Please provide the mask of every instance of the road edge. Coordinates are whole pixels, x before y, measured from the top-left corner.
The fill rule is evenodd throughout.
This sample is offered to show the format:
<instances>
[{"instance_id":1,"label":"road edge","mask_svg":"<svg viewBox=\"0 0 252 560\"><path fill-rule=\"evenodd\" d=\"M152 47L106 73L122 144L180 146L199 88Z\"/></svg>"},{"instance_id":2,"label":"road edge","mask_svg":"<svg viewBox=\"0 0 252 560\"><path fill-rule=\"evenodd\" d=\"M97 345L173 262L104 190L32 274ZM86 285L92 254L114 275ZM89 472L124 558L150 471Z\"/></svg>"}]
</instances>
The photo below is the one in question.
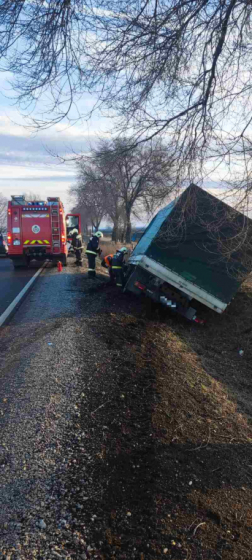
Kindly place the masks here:
<instances>
[{"instance_id":1,"label":"road edge","mask_svg":"<svg viewBox=\"0 0 252 560\"><path fill-rule=\"evenodd\" d=\"M32 286L38 277L44 269L47 263L43 263L42 267L38 270L36 272L29 281L14 299L4 312L0 315L0 328L5 325L12 316L16 310L16 309L22 302L30 290Z\"/></svg>"}]
</instances>

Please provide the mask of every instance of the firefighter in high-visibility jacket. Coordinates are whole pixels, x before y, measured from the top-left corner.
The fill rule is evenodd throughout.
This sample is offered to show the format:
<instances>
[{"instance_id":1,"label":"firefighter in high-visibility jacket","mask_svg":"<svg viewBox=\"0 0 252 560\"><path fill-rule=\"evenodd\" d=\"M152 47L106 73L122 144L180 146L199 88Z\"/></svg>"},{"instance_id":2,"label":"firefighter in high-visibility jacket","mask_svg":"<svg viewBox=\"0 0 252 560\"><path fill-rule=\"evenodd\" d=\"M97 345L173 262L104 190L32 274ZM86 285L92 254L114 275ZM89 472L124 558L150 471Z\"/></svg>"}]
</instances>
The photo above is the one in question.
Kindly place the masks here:
<instances>
[{"instance_id":1,"label":"firefighter in high-visibility jacket","mask_svg":"<svg viewBox=\"0 0 252 560\"><path fill-rule=\"evenodd\" d=\"M75 264L78 266L82 266L82 253L83 247L82 240L82 236L78 231L76 228L72 230L69 235L72 237L72 246L74 250L76 258L76 260Z\"/></svg>"},{"instance_id":2,"label":"firefighter in high-visibility jacket","mask_svg":"<svg viewBox=\"0 0 252 560\"><path fill-rule=\"evenodd\" d=\"M101 249L99 247L99 240L103 237L103 233L99 231L97 231L92 237L91 236L87 245L86 253L88 260L88 276L94 278L96 275L96 257L102 253Z\"/></svg>"},{"instance_id":3,"label":"firefighter in high-visibility jacket","mask_svg":"<svg viewBox=\"0 0 252 560\"><path fill-rule=\"evenodd\" d=\"M115 283L115 276L112 270L112 264L113 254L109 254L104 257L101 263L101 267L102 266L108 270L110 278L110 283L113 284Z\"/></svg>"},{"instance_id":4,"label":"firefighter in high-visibility jacket","mask_svg":"<svg viewBox=\"0 0 252 560\"><path fill-rule=\"evenodd\" d=\"M123 288L125 284L124 271L125 273L125 263L124 259L126 254L128 253L128 249L125 247L120 248L114 256L113 254L112 263L112 272L114 275L116 279L116 286Z\"/></svg>"}]
</instances>

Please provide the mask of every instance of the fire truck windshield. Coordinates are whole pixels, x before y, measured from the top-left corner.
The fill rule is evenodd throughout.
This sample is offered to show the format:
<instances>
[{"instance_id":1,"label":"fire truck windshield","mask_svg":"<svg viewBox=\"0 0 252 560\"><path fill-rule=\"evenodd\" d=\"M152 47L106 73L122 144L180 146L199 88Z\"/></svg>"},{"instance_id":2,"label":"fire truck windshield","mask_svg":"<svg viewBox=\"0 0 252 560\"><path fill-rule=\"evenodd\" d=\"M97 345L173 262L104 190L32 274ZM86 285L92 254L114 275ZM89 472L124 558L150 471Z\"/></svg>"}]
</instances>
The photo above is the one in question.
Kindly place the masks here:
<instances>
[{"instance_id":1,"label":"fire truck windshield","mask_svg":"<svg viewBox=\"0 0 252 560\"><path fill-rule=\"evenodd\" d=\"M68 215L68 216L66 220L67 232L67 233L68 238L70 233L75 227L79 232L79 217L77 216L72 215Z\"/></svg>"}]
</instances>

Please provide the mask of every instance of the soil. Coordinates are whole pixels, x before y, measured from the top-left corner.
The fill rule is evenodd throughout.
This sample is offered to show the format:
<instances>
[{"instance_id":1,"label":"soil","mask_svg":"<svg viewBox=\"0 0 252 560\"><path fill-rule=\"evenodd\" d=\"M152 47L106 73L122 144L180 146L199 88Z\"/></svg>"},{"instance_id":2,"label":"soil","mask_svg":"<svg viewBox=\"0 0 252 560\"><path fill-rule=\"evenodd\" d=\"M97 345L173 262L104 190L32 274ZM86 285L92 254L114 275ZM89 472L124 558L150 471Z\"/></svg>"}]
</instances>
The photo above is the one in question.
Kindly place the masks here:
<instances>
[{"instance_id":1,"label":"soil","mask_svg":"<svg viewBox=\"0 0 252 560\"><path fill-rule=\"evenodd\" d=\"M96 358L89 380L83 387L76 424L75 460L69 464L66 486L71 492L75 489L80 510L74 509L76 534L92 543L88 555L101 559L148 559L169 558L181 560L247 560L252 558L252 485L251 372L252 334L251 311L251 284L247 282L222 317L205 309L207 323L205 327L195 325L150 305L147 300L141 300L122 293L104 283L101 275L95 286L88 289L91 296L100 298L100 312L83 319L92 331L94 341L107 346L106 360ZM68 543L74 557L81 558L81 544L77 548ZM238 352L241 347L245 351L242 358ZM83 356L83 372L85 372L85 356Z\"/></svg>"},{"instance_id":2,"label":"soil","mask_svg":"<svg viewBox=\"0 0 252 560\"><path fill-rule=\"evenodd\" d=\"M103 560L153 560L166 558L180 560L252 560L252 408L250 400L252 385L251 369L252 347L252 283L247 281L222 317L202 307L207 322L204 327L189 322L142 299L123 293L109 285L102 269L98 270L98 278L90 282L84 268L81 284L76 279L76 290L83 291L82 316L78 323L76 342L82 355L79 399L75 406L76 413L74 423L67 437L66 468L55 483L54 494L59 503L59 510L64 511L67 504L73 520L70 531L55 531L51 560L56 556L79 559L96 558ZM82 325L89 330L94 344L88 349L83 350ZM21 556L26 559L24 546ZM42 553L35 558L45 558Z\"/></svg>"}]
</instances>

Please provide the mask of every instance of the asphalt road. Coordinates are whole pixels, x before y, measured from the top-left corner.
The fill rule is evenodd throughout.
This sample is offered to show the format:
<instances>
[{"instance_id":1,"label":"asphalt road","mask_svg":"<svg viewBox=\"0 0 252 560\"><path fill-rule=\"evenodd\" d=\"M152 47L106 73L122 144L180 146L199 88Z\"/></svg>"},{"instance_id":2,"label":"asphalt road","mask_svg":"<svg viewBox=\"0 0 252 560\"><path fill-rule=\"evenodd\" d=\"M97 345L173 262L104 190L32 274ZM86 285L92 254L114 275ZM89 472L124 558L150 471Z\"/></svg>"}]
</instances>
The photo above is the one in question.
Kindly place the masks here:
<instances>
[{"instance_id":1,"label":"asphalt road","mask_svg":"<svg viewBox=\"0 0 252 560\"><path fill-rule=\"evenodd\" d=\"M0 460L0 528L6 523L5 534L0 536L0 558L2 558L1 547L6 544L18 547L20 535L13 528L13 523L28 518L27 533L34 535L35 541L39 535L36 523L41 519L45 519L49 527L47 511L51 511L51 488L54 476L60 479L59 469L66 467L64 451L59 442L64 442L69 421L76 412L74 408L79 391L78 385L79 373L83 358L84 341L89 360L93 360L90 351L92 341L92 354L95 353L91 336L81 335L82 344L77 344L77 337L80 338L79 323L86 308L85 296L83 284L83 275L75 266L70 266L59 273L56 267L46 268L38 278L31 290L8 324L0 329ZM6 280L3 284L7 292L6 284L12 279L15 285L16 272L12 271L10 263L6 260L0 264L1 277L5 269ZM34 270L18 273L20 282L25 282L29 278L25 274L32 274ZM26 554L18 554L18 558L27 558ZM32 550L39 547L32 545L29 539Z\"/></svg>"},{"instance_id":2,"label":"asphalt road","mask_svg":"<svg viewBox=\"0 0 252 560\"><path fill-rule=\"evenodd\" d=\"M0 257L0 315L2 314L27 283L41 265L36 265L29 269L25 269L15 270L13 266L12 262L9 258Z\"/></svg>"}]
</instances>

